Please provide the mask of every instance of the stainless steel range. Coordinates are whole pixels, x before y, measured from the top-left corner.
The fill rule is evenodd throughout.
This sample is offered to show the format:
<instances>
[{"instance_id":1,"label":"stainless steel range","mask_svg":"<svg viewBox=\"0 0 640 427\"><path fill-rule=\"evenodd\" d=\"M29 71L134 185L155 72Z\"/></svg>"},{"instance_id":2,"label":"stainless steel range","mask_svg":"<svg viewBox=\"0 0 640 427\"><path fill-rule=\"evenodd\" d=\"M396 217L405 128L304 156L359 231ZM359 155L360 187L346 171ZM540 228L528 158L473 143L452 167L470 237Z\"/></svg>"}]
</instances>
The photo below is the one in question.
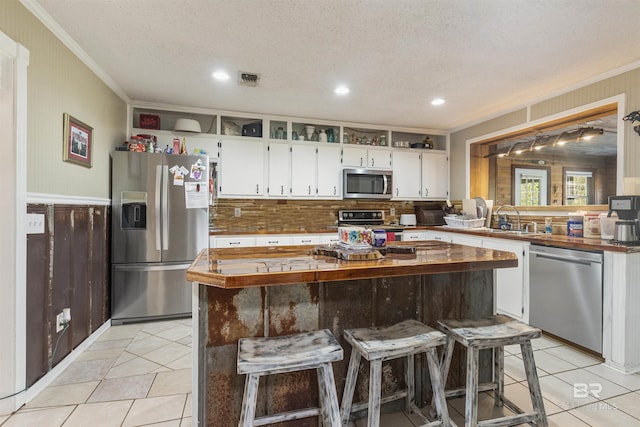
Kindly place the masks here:
<instances>
[{"instance_id":1,"label":"stainless steel range","mask_svg":"<svg viewBox=\"0 0 640 427\"><path fill-rule=\"evenodd\" d=\"M338 214L338 225L343 226L362 226L368 228L385 231L387 236L387 242L401 240L401 234L405 229L405 227L401 225L392 225L384 224L385 220L384 210L340 210Z\"/></svg>"}]
</instances>

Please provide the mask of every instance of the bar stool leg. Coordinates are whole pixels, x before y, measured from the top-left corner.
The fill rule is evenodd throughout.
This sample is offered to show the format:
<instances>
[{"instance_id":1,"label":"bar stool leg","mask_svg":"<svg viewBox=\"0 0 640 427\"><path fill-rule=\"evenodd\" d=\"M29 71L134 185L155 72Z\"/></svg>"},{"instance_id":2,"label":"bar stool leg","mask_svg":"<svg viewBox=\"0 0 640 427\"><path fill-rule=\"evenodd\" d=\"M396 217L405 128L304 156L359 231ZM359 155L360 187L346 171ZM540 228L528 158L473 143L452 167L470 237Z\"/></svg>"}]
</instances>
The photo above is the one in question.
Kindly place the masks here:
<instances>
[{"instance_id":1,"label":"bar stool leg","mask_svg":"<svg viewBox=\"0 0 640 427\"><path fill-rule=\"evenodd\" d=\"M323 425L327 427L337 427L341 425L339 409L334 376L331 364L325 363L320 366L317 371L319 380L320 394Z\"/></svg>"},{"instance_id":2,"label":"bar stool leg","mask_svg":"<svg viewBox=\"0 0 640 427\"><path fill-rule=\"evenodd\" d=\"M504 399L504 347L496 347L493 349L494 357L494 362L493 383L496 384L496 388L494 392L494 397L496 406L503 407Z\"/></svg>"},{"instance_id":3,"label":"bar stool leg","mask_svg":"<svg viewBox=\"0 0 640 427\"><path fill-rule=\"evenodd\" d=\"M450 421L446 407L445 388L441 374L440 365L438 361L438 356L435 348L429 348L426 352L427 362L431 379L433 399L432 400L438 417L441 421L443 426L447 427L450 425Z\"/></svg>"},{"instance_id":4,"label":"bar stool leg","mask_svg":"<svg viewBox=\"0 0 640 427\"><path fill-rule=\"evenodd\" d=\"M247 374L245 381L244 395L242 405L239 423L239 427L253 427L257 400L257 394L259 382L259 375L255 374Z\"/></svg>"},{"instance_id":5,"label":"bar stool leg","mask_svg":"<svg viewBox=\"0 0 640 427\"><path fill-rule=\"evenodd\" d=\"M467 348L467 368L465 410L465 427L477 427L478 409L478 371L479 349L473 346Z\"/></svg>"},{"instance_id":6,"label":"bar stool leg","mask_svg":"<svg viewBox=\"0 0 640 427\"><path fill-rule=\"evenodd\" d=\"M369 389L368 412L368 427L379 427L380 415L381 387L382 365L382 360L374 360L370 362L370 378Z\"/></svg>"},{"instance_id":7,"label":"bar stool leg","mask_svg":"<svg viewBox=\"0 0 640 427\"><path fill-rule=\"evenodd\" d=\"M415 377L414 356L410 355L405 358L405 382L407 386L407 396L406 398L405 409L407 413L411 413L413 406L415 406Z\"/></svg>"},{"instance_id":8,"label":"bar stool leg","mask_svg":"<svg viewBox=\"0 0 640 427\"><path fill-rule=\"evenodd\" d=\"M356 384L357 377L361 360L361 355L354 349L352 349L347 373L345 382L345 386L342 398L340 413L342 425L347 425L348 423L351 412L353 396Z\"/></svg>"},{"instance_id":9,"label":"bar stool leg","mask_svg":"<svg viewBox=\"0 0 640 427\"><path fill-rule=\"evenodd\" d=\"M530 341L521 342L521 347L525 371L529 388L533 409L538 415L538 421L536 425L539 427L548 427L548 423L546 415L542 396L536 369L532 346Z\"/></svg>"}]
</instances>

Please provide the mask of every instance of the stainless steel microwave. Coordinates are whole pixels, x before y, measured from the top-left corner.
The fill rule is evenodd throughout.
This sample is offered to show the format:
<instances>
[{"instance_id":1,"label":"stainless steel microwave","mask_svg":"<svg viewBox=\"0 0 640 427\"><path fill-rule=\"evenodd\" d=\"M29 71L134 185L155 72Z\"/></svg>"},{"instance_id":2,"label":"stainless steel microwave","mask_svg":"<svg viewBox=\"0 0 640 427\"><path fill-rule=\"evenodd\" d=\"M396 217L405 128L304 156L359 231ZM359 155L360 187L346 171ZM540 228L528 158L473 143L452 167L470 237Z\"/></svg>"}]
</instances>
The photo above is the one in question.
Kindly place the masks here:
<instances>
[{"instance_id":1,"label":"stainless steel microwave","mask_svg":"<svg viewBox=\"0 0 640 427\"><path fill-rule=\"evenodd\" d=\"M388 170L382 170L359 168L347 168L343 170L343 198L387 199L392 199L392 171Z\"/></svg>"}]
</instances>

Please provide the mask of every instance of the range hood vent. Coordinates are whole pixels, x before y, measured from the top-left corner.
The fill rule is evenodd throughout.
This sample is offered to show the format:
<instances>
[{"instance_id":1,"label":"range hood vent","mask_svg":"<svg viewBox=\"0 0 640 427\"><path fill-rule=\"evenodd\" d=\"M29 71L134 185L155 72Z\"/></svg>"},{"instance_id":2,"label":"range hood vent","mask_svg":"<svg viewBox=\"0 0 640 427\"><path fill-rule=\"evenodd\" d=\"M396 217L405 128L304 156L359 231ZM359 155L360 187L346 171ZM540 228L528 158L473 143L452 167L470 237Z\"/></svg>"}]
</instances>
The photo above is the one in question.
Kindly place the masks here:
<instances>
[{"instance_id":1,"label":"range hood vent","mask_svg":"<svg viewBox=\"0 0 640 427\"><path fill-rule=\"evenodd\" d=\"M238 84L241 86L253 87L257 87L260 79L260 74L256 73L245 72L239 71L238 74Z\"/></svg>"}]
</instances>

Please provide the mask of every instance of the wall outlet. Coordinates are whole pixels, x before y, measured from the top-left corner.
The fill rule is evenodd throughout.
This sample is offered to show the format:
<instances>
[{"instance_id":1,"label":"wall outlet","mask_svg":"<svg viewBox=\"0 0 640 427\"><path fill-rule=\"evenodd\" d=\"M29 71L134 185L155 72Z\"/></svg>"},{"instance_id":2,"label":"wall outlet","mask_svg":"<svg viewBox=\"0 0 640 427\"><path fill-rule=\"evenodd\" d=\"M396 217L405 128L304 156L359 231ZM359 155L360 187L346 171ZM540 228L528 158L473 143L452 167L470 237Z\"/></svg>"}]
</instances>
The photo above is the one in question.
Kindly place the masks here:
<instances>
[{"instance_id":1,"label":"wall outlet","mask_svg":"<svg viewBox=\"0 0 640 427\"><path fill-rule=\"evenodd\" d=\"M40 234L44 233L45 229L44 223L45 219L45 214L38 214L28 213L27 216L27 231L26 229L27 234Z\"/></svg>"},{"instance_id":2,"label":"wall outlet","mask_svg":"<svg viewBox=\"0 0 640 427\"><path fill-rule=\"evenodd\" d=\"M64 318L64 314L65 313L61 312L56 316L56 333L60 332L64 327L65 323Z\"/></svg>"},{"instance_id":3,"label":"wall outlet","mask_svg":"<svg viewBox=\"0 0 640 427\"><path fill-rule=\"evenodd\" d=\"M238 208L234 208L234 216L236 217L240 217L241 215L241 208L237 207Z\"/></svg>"},{"instance_id":4,"label":"wall outlet","mask_svg":"<svg viewBox=\"0 0 640 427\"><path fill-rule=\"evenodd\" d=\"M391 216L395 216L395 209L396 208L392 207L390 209L390 214Z\"/></svg>"}]
</instances>

